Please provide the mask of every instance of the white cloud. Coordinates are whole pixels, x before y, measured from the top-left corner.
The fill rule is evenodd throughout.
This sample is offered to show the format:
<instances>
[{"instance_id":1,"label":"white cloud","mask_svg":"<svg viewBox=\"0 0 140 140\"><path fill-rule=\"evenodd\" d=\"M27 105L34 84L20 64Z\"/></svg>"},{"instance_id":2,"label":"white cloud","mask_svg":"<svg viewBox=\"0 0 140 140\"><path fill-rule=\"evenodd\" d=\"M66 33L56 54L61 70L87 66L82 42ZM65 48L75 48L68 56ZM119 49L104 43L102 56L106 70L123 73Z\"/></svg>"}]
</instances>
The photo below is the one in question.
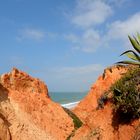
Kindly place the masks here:
<instances>
[{"instance_id":1,"label":"white cloud","mask_svg":"<svg viewBox=\"0 0 140 140\"><path fill-rule=\"evenodd\" d=\"M77 51L81 51L89 53L95 52L98 48L102 46L106 46L110 45L111 42L117 39L122 43L121 41L124 40L128 42L128 37L127 39L128 34L132 35L130 34L140 31L140 13L138 13L130 17L126 20L123 21L119 20L113 22L107 27L106 25L108 24L104 24L104 31L102 31L95 25L99 25L106 22L105 21L113 14L113 7L123 6L125 4L130 4L131 0L76 0L76 6L73 12L73 14L71 18L71 22L79 27L85 30L82 30L82 32L75 34L70 34L65 37L67 40L71 41L72 45L71 45L73 50Z\"/></svg>"},{"instance_id":2,"label":"white cloud","mask_svg":"<svg viewBox=\"0 0 140 140\"><path fill-rule=\"evenodd\" d=\"M107 37L109 40L114 39L119 39L126 40L127 36L130 35L137 33L135 32L140 32L140 13L137 13L133 15L126 20L122 21L116 21L112 23L109 27L109 29Z\"/></svg>"},{"instance_id":3,"label":"white cloud","mask_svg":"<svg viewBox=\"0 0 140 140\"><path fill-rule=\"evenodd\" d=\"M103 23L113 12L110 6L108 5L104 2L100 0L96 1L98 0L77 0L77 5L73 14L72 19L72 23L73 23L78 26L86 28L96 25Z\"/></svg>"},{"instance_id":4,"label":"white cloud","mask_svg":"<svg viewBox=\"0 0 140 140\"><path fill-rule=\"evenodd\" d=\"M113 11L111 7L106 1L100 0L76 0L76 6L72 13L72 15L70 19L73 24L76 25L82 29L84 29L83 32L76 34L72 33L68 35L65 35L65 39L71 41L72 45L71 45L73 50L78 50L89 53L94 52L100 47L102 43L101 41L100 32L97 30L96 29L97 26L95 25L99 25L105 22L108 17L112 15Z\"/></svg>"},{"instance_id":5,"label":"white cloud","mask_svg":"<svg viewBox=\"0 0 140 140\"><path fill-rule=\"evenodd\" d=\"M134 35L138 32L140 32L140 12L139 12L132 15L125 20L118 20L113 22L109 25L108 26L107 31L101 36L100 32L97 30L92 29L94 28L89 28L83 31L83 33L81 33L81 36L71 35L69 36L69 40L72 41L73 45L73 50L80 50L84 52L90 53L94 52L100 47L103 45L106 46L111 45L109 44L115 40L120 42L121 43L125 43L122 45L129 47L130 47L130 44L128 40L128 35Z\"/></svg>"},{"instance_id":6,"label":"white cloud","mask_svg":"<svg viewBox=\"0 0 140 140\"><path fill-rule=\"evenodd\" d=\"M84 46L82 48L83 51L86 52L92 52L97 51L95 50L99 47L100 43L100 36L98 32L92 29L88 29L83 35L83 38L82 36Z\"/></svg>"},{"instance_id":7,"label":"white cloud","mask_svg":"<svg viewBox=\"0 0 140 140\"><path fill-rule=\"evenodd\" d=\"M78 42L79 41L79 37L77 35L73 34L67 34L69 35L64 35L64 38L74 43Z\"/></svg>"},{"instance_id":8,"label":"white cloud","mask_svg":"<svg viewBox=\"0 0 140 140\"><path fill-rule=\"evenodd\" d=\"M81 36L75 35L76 34L65 35L67 40L71 41L73 44L73 45L72 49L75 50L80 50L84 52L91 53L91 52L95 52L100 45L101 45L101 41L100 34L96 31L92 29L88 29L82 33Z\"/></svg>"},{"instance_id":9,"label":"white cloud","mask_svg":"<svg viewBox=\"0 0 140 140\"><path fill-rule=\"evenodd\" d=\"M45 32L42 31L37 29L29 28L24 28L26 29L19 30L19 36L18 34L17 39L20 41L26 39L27 39L38 40L36 41L42 40L45 36Z\"/></svg>"}]
</instances>

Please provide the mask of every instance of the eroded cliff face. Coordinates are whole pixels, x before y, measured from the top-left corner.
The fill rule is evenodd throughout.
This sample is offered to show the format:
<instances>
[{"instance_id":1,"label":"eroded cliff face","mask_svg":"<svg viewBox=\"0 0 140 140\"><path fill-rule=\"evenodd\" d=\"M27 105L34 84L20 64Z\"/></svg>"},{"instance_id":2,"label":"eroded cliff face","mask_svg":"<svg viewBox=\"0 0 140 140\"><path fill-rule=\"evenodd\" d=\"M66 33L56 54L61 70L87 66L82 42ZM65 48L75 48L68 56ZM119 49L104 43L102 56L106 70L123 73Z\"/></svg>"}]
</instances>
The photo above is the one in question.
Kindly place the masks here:
<instances>
[{"instance_id":1,"label":"eroded cliff face","mask_svg":"<svg viewBox=\"0 0 140 140\"><path fill-rule=\"evenodd\" d=\"M39 79L33 78L27 74L19 70L14 68L10 73L4 74L1 76L0 81L0 139L5 140L61 140L65 140L71 133L74 128L73 120L68 116L60 105L54 102L50 99L48 94L48 90L45 84L41 81Z\"/></svg>"},{"instance_id":2,"label":"eroded cliff face","mask_svg":"<svg viewBox=\"0 0 140 140\"><path fill-rule=\"evenodd\" d=\"M122 66L114 66L114 67L106 69L104 72L93 85L90 90L88 94L78 105L73 111L84 123L84 124L81 128L76 131L73 137L70 138L73 140L132 140L136 134L136 131L138 131L139 120L137 120L133 121L128 124L119 124L117 120L117 116L114 116L111 102L107 102L107 104L105 104L103 108L97 110L98 106L98 102L100 97L106 93L110 88L112 84L116 81L121 78L121 77L128 69L128 67ZM137 136L135 137L139 137L140 133L140 131Z\"/></svg>"},{"instance_id":3,"label":"eroded cliff face","mask_svg":"<svg viewBox=\"0 0 140 140\"><path fill-rule=\"evenodd\" d=\"M114 116L111 102L108 101L102 108L98 108L99 103L99 99L110 89L110 87L128 71L128 67L122 66L115 66L107 69L103 73L92 86L88 94L72 111L83 121L83 125L78 129L74 127L73 121L64 110L60 105L54 102L50 99L46 85L41 81L39 79L33 78L27 74L17 69L13 69L10 73L4 74L0 77L0 139L3 140L66 140L67 138L70 140L138 140L140 137L140 126L139 119L126 124L119 124L117 120L117 116Z\"/></svg>"},{"instance_id":4,"label":"eroded cliff face","mask_svg":"<svg viewBox=\"0 0 140 140\"><path fill-rule=\"evenodd\" d=\"M112 84L119 79L120 79L123 74L126 73L127 69L126 67L120 66L116 66L112 67L105 69L103 74L99 76L96 82L92 85L90 90L86 97L79 103L73 111L74 112L84 121L87 116L89 116L90 113L94 110L95 110L98 104L98 100L101 96L102 95L107 91L108 91Z\"/></svg>"}]
</instances>

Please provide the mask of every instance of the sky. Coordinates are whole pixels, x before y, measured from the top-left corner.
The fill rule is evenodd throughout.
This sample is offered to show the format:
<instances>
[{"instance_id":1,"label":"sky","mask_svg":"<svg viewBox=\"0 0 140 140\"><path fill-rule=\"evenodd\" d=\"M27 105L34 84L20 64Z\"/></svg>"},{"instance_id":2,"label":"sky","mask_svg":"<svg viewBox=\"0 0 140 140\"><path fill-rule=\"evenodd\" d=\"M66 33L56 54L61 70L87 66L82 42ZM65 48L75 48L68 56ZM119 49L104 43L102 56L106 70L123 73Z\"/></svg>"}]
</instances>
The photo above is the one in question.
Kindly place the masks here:
<instances>
[{"instance_id":1,"label":"sky","mask_svg":"<svg viewBox=\"0 0 140 140\"><path fill-rule=\"evenodd\" d=\"M26 72L32 76L41 79L47 84L49 91L88 91L93 83L95 82L99 75L103 72L104 68L111 66L116 62L127 58L119 56L122 52L132 47L128 39L128 35L134 35L138 32L140 32L140 0L0 0L0 70L0 74L8 72L14 67Z\"/></svg>"}]
</instances>

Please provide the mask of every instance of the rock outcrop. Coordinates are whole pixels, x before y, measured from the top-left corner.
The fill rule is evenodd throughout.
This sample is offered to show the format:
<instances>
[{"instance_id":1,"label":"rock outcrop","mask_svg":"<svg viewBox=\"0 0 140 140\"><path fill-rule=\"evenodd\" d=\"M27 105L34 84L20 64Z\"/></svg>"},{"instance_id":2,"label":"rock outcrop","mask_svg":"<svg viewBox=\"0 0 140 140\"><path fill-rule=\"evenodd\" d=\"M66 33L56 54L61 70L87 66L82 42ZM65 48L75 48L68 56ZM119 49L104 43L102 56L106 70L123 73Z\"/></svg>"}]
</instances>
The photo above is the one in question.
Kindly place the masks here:
<instances>
[{"instance_id":1,"label":"rock outcrop","mask_svg":"<svg viewBox=\"0 0 140 140\"><path fill-rule=\"evenodd\" d=\"M3 140L66 140L66 139L72 132L74 128L73 120L72 120L59 104L56 103L51 100L48 94L48 90L45 84L41 81L39 79L33 78L27 74L15 68L9 73L5 74L3 74L0 78L0 139Z\"/></svg>"},{"instance_id":2,"label":"rock outcrop","mask_svg":"<svg viewBox=\"0 0 140 140\"><path fill-rule=\"evenodd\" d=\"M9 133L9 129L6 123L4 121L3 119L4 119L2 115L0 116L0 140L10 140L10 133ZM3 119L2 119L3 118Z\"/></svg>"},{"instance_id":3,"label":"rock outcrop","mask_svg":"<svg viewBox=\"0 0 140 140\"><path fill-rule=\"evenodd\" d=\"M130 68L126 66L114 66L110 68L107 68L104 72L92 86L89 92L85 98L73 109L73 114L70 110L64 109L58 104L54 102L50 99L46 85L41 81L39 79L33 78L27 74L19 70L14 68L10 73L4 74L0 77L0 140L140 140L140 122L138 118L126 124L120 124L118 120L118 116L115 116L113 111L112 104L111 100L109 100L105 103L99 109L99 99L105 95L113 84L125 74ZM109 99L112 99L111 94L108 94Z\"/></svg>"},{"instance_id":4,"label":"rock outcrop","mask_svg":"<svg viewBox=\"0 0 140 140\"><path fill-rule=\"evenodd\" d=\"M102 109L96 109L98 108L98 104L99 98L105 94L110 88L112 84L116 81L121 78L121 77L128 69L128 67L122 66L114 66L114 67L106 69L103 75L102 74L91 88L88 94L77 106L73 111L84 123L84 125L76 131L73 137L70 138L73 140L131 140L135 137L139 137L138 126L139 126L139 120L137 120L133 121L128 124L119 124L117 120L118 120L118 116L114 116L111 102L107 102Z\"/></svg>"}]
</instances>

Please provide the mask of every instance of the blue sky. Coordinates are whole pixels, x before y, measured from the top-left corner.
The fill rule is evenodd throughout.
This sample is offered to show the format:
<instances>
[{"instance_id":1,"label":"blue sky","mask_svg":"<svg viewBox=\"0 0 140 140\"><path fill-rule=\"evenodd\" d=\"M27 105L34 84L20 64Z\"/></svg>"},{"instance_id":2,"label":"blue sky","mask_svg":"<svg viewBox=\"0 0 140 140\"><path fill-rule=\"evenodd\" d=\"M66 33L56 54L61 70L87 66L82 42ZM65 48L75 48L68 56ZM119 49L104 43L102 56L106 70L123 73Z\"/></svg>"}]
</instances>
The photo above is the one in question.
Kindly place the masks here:
<instances>
[{"instance_id":1,"label":"blue sky","mask_svg":"<svg viewBox=\"0 0 140 140\"><path fill-rule=\"evenodd\" d=\"M137 32L140 32L140 0L0 0L0 48L1 52L0 57L0 73L9 72L14 66L26 72L35 77L42 79L48 85L49 91L87 91L93 83L102 72L104 68L111 65L123 58L118 55L130 47L131 47L128 40L127 35L133 35Z\"/></svg>"}]
</instances>

